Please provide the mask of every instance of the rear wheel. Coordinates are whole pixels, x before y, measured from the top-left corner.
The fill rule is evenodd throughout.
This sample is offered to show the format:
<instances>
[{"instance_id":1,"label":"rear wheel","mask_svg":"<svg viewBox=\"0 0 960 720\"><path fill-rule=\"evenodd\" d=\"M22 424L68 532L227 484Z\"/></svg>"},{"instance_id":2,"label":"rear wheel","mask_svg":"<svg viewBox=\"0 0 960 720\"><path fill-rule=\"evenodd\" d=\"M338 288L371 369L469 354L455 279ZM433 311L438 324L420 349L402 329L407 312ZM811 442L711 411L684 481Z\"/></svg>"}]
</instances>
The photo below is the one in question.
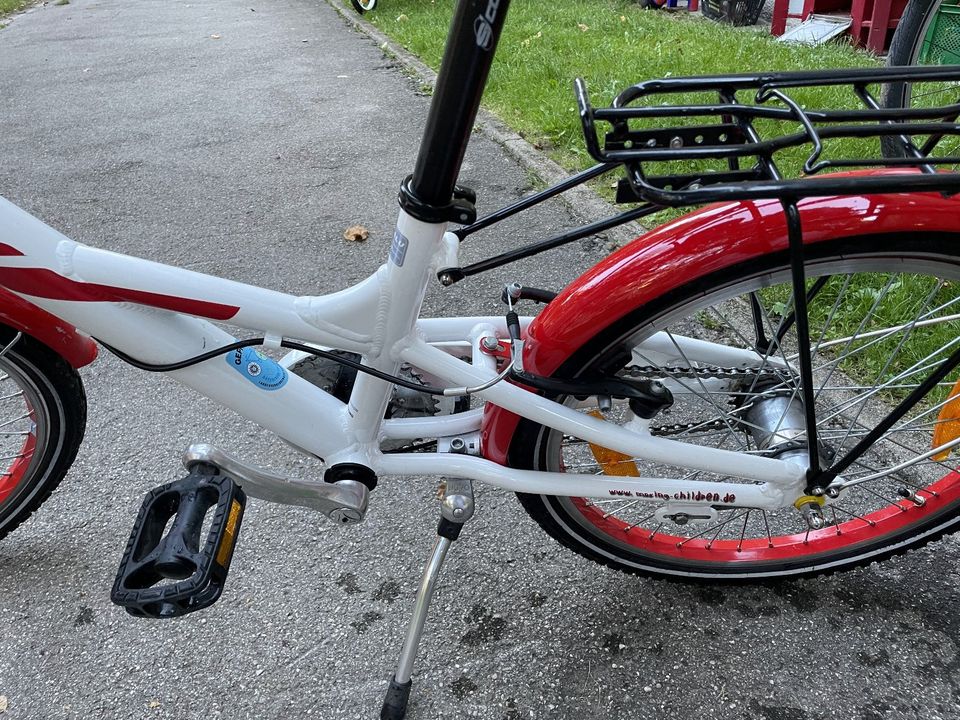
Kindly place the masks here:
<instances>
[{"instance_id":1,"label":"rear wheel","mask_svg":"<svg viewBox=\"0 0 960 720\"><path fill-rule=\"evenodd\" d=\"M0 539L28 518L59 484L75 457L85 429L86 400L79 376L65 360L44 345L5 326L0 326L0 351L6 350L0 357Z\"/></svg>"},{"instance_id":2,"label":"rear wheel","mask_svg":"<svg viewBox=\"0 0 960 720\"><path fill-rule=\"evenodd\" d=\"M625 571L686 580L744 580L810 575L854 567L916 547L960 527L960 476L952 453L921 459L932 448L960 435L960 382L957 368L840 476L843 481L857 481L821 507L822 528L814 530L794 506L772 510L714 505L704 519L684 517L662 501L519 495L524 508L555 539L584 556ZM802 417L795 402L800 396L788 258L783 253L745 261L675 289L599 332L563 364L555 375L568 378L598 372L657 378L673 389L675 405L652 420L652 432L697 445L772 456L806 451ZM820 455L826 465L847 452L960 345L960 259L957 236L882 236L816 243L807 249L810 334ZM734 478L661 465L609 453L530 421L522 421L510 447L510 465L565 473L612 474L736 482ZM740 367L716 367L690 359L684 337L750 350L756 360ZM615 407L607 419L628 422L630 411ZM660 341L656 347L648 341L655 333Z\"/></svg>"}]
</instances>

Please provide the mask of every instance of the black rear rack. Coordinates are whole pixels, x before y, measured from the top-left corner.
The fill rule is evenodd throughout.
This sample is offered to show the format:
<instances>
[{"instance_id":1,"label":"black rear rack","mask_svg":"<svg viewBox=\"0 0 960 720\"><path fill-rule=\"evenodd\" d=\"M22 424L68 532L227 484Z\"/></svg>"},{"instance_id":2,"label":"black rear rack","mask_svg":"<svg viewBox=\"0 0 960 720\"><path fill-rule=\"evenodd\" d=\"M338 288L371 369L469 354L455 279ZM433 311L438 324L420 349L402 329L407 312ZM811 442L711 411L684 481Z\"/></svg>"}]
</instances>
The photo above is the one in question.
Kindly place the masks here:
<instances>
[{"instance_id":1,"label":"black rear rack","mask_svg":"<svg viewBox=\"0 0 960 720\"><path fill-rule=\"evenodd\" d=\"M686 206L724 200L774 198L790 201L811 196L922 191L960 193L960 174L937 167L960 164L960 143L952 155L942 154L940 142L943 137L960 135L960 84L955 104L919 109L882 108L870 86L894 83L926 84L960 82L960 66L908 67L675 78L643 82L623 90L609 108L593 109L582 80L574 82L588 152L600 162L624 164L628 179L618 194L618 200L635 202L641 200L668 206ZM802 96L815 88L848 87L852 109L811 109L801 104ZM824 147L839 138L874 138L872 155L827 159ZM798 171L796 158L784 174L776 164L790 154L782 151L805 146L809 152ZM819 172L860 167L868 171L854 176ZM870 167L903 167L904 173L869 172ZM597 122L610 125L600 145Z\"/></svg>"}]
</instances>

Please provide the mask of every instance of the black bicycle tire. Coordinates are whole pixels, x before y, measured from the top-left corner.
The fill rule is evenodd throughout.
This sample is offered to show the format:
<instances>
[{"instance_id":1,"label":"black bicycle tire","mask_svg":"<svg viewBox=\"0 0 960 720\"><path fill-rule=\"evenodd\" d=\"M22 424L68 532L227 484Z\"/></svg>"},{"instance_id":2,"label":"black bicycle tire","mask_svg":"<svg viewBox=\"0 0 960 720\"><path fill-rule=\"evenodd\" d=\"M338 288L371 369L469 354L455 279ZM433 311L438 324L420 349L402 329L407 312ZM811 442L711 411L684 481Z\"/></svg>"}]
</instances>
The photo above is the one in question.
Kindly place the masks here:
<instances>
[{"instance_id":1,"label":"black bicycle tire","mask_svg":"<svg viewBox=\"0 0 960 720\"><path fill-rule=\"evenodd\" d=\"M667 562L646 561L649 565L642 567L626 562L621 549L592 537L588 540L598 543L596 549L587 544L581 534L571 530L573 523L563 523L566 511L554 496L517 493L522 506L543 530L562 545L588 559L631 574L674 581L701 583L728 583L763 582L831 574L868 565L910 551L960 529L960 500L945 513L931 517L927 524L912 528L908 538L895 537L881 544L888 549L876 552L860 547L847 558L842 551L832 558L839 562L827 566L825 562L805 570L806 563L778 568L768 564L752 576L741 566L720 572L715 568L693 572L688 565L679 569ZM555 373L559 376L572 376L598 358L590 346L609 347L614 338L629 336L631 329L703 292L704 288L732 284L732 279L769 271L787 262L786 253L758 257L746 263L734 264L710 276L677 288L603 329L571 355ZM511 441L508 457L510 466L526 469L544 469L542 458L535 455L545 445L540 436L546 428L529 420L522 420ZM818 244L812 252L820 256L831 248L836 247L836 256L869 255L884 243L900 252L907 251L906 243L920 241L905 235L836 239ZM925 248L934 248L939 254L960 242L959 235L924 237ZM960 251L950 254L956 272L960 273ZM939 527L928 533L929 527L938 523Z\"/></svg>"},{"instance_id":2,"label":"black bicycle tire","mask_svg":"<svg viewBox=\"0 0 960 720\"><path fill-rule=\"evenodd\" d=\"M906 5L893 36L887 58L887 66L912 66L917 65L918 56L930 21L935 17L943 0L911 0ZM884 85L881 92L881 106L888 108L904 108L910 89L909 83L896 82ZM905 152L900 142L890 137L881 137L881 147L885 157L903 157Z\"/></svg>"},{"instance_id":3,"label":"black bicycle tire","mask_svg":"<svg viewBox=\"0 0 960 720\"><path fill-rule=\"evenodd\" d=\"M377 0L367 0L364 2L361 0L351 0L351 3L356 11L360 14L374 10L377 4Z\"/></svg>"},{"instance_id":4,"label":"black bicycle tire","mask_svg":"<svg viewBox=\"0 0 960 720\"><path fill-rule=\"evenodd\" d=\"M32 515L60 484L75 459L85 432L87 404L82 382L76 370L63 358L47 346L23 334L7 352L4 359L29 378L45 404L50 422L48 441L42 449L40 458L30 470L30 476L17 485L10 497L0 505L0 540L21 525ZM16 335L15 331L0 324L0 347L5 347Z\"/></svg>"}]
</instances>

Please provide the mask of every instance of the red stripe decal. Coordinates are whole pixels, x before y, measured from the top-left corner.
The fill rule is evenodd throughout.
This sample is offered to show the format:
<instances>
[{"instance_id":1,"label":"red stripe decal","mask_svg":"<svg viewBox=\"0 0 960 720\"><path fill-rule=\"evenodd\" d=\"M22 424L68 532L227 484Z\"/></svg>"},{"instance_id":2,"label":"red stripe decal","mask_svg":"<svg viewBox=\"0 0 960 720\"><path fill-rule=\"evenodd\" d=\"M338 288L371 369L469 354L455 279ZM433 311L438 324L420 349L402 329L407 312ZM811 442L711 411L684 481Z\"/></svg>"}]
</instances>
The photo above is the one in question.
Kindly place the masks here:
<instances>
[{"instance_id":1,"label":"red stripe decal","mask_svg":"<svg viewBox=\"0 0 960 720\"><path fill-rule=\"evenodd\" d=\"M47 269L31 268L0 268L0 285L16 292L35 297L78 302L130 302L216 320L229 320L239 312L239 307L149 292L74 281Z\"/></svg>"},{"instance_id":2,"label":"red stripe decal","mask_svg":"<svg viewBox=\"0 0 960 720\"><path fill-rule=\"evenodd\" d=\"M23 253L11 246L0 242L0 256L23 256Z\"/></svg>"}]
</instances>

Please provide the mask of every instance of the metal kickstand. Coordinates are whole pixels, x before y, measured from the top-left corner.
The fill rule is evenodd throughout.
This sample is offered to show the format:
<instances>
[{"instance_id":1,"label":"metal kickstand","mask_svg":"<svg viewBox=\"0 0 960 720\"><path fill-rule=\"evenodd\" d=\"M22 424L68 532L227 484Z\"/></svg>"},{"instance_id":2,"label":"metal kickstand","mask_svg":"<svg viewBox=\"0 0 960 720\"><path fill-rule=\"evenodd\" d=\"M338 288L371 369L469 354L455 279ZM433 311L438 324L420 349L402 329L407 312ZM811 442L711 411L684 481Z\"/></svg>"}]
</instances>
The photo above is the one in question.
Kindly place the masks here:
<instances>
[{"instance_id":1,"label":"metal kickstand","mask_svg":"<svg viewBox=\"0 0 960 720\"><path fill-rule=\"evenodd\" d=\"M380 716L382 720L402 720L405 716L412 685L412 670L418 646L422 636L430 604L440 570L450 546L459 536L463 526L474 514L474 498L471 480L452 479L446 481L441 507L441 517L437 531L438 536L429 560L425 568L417 594L411 619L397 666L386 693Z\"/></svg>"}]
</instances>

